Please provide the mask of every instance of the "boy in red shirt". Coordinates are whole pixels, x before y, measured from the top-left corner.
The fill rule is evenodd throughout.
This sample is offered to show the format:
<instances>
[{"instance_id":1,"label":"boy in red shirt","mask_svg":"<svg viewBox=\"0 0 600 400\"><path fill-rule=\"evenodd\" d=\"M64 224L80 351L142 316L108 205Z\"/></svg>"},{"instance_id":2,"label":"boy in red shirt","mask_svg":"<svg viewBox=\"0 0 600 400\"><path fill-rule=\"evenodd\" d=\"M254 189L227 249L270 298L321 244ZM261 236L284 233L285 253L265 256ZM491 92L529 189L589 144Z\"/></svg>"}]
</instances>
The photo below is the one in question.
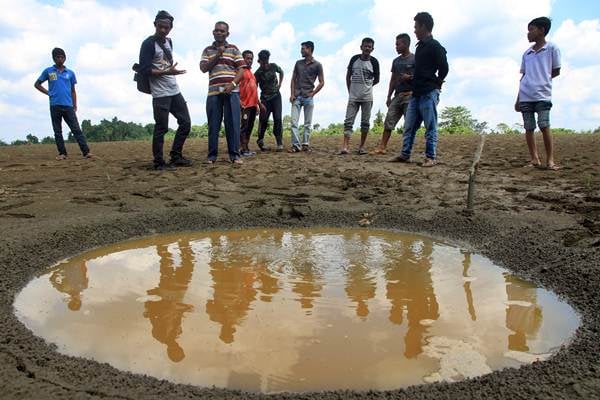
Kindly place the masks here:
<instances>
[{"instance_id":1,"label":"boy in red shirt","mask_svg":"<svg viewBox=\"0 0 600 400\"><path fill-rule=\"evenodd\" d=\"M256 155L256 153L251 151L248 146L250 137L253 129L257 114L257 110L264 110L264 107L259 100L256 79L251 69L254 57L253 52L249 50L242 51L242 56L247 65L243 70L242 78L239 84L240 94L241 116L240 143L240 152L242 156L247 157Z\"/></svg>"}]
</instances>

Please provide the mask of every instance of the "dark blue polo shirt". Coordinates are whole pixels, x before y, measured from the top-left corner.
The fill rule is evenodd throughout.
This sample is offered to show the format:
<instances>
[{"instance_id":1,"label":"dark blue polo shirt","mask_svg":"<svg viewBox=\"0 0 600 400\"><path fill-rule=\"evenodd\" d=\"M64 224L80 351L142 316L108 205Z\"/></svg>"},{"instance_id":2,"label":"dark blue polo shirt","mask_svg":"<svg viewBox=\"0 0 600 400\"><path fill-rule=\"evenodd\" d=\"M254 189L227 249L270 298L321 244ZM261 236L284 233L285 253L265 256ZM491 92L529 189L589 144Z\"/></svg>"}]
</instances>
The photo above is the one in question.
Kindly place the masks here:
<instances>
[{"instance_id":1,"label":"dark blue polo shirt","mask_svg":"<svg viewBox=\"0 0 600 400\"><path fill-rule=\"evenodd\" d=\"M48 80L48 88L50 103L51 106L57 105L62 106L73 106L73 101L71 93L72 88L77 82L76 77L74 72L65 67L62 72L54 66L50 66L44 70L38 79L41 82Z\"/></svg>"}]
</instances>

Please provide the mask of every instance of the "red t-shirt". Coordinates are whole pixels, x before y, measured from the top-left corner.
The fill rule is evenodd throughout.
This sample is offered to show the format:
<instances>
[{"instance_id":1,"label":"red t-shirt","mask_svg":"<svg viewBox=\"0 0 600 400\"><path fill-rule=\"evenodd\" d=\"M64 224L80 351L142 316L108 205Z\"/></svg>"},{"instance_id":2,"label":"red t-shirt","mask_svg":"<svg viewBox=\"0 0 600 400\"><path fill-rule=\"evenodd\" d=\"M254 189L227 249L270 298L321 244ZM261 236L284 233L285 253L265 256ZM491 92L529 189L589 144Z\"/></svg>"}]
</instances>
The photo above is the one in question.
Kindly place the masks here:
<instances>
[{"instance_id":1,"label":"red t-shirt","mask_svg":"<svg viewBox=\"0 0 600 400\"><path fill-rule=\"evenodd\" d=\"M242 78L239 85L241 107L244 108L256 107L259 103L257 87L256 79L250 68L244 68Z\"/></svg>"}]
</instances>

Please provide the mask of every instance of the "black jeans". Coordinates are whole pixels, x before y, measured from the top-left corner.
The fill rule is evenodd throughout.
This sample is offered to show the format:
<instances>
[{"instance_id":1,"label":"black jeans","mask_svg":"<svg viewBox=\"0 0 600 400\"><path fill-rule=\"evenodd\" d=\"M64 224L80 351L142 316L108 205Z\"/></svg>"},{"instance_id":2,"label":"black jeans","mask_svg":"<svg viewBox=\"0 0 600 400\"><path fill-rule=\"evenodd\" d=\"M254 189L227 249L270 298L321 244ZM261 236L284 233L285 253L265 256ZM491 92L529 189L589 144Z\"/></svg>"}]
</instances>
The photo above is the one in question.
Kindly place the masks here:
<instances>
[{"instance_id":1,"label":"black jeans","mask_svg":"<svg viewBox=\"0 0 600 400\"><path fill-rule=\"evenodd\" d=\"M182 150L186 139L191 129L191 121L186 101L180 93L176 95L157 98L153 98L153 109L155 124L152 145L153 156L155 165L159 165L164 164L163 152L164 136L168 129L168 121L170 112L177 119L178 127L175 136L170 154L172 160L182 157Z\"/></svg>"},{"instance_id":2,"label":"black jeans","mask_svg":"<svg viewBox=\"0 0 600 400\"><path fill-rule=\"evenodd\" d=\"M248 146L256 118L257 111L257 107L255 105L254 107L244 108L241 109L241 118L240 141L240 146L242 151L249 150Z\"/></svg>"},{"instance_id":3,"label":"black jeans","mask_svg":"<svg viewBox=\"0 0 600 400\"><path fill-rule=\"evenodd\" d=\"M266 130L267 130L269 117L272 112L273 116L274 124L273 131L278 146L283 144L282 139L282 102L281 95L280 93L270 100L262 101L266 109L264 113L261 112L259 118L259 126L257 143L260 145L263 143Z\"/></svg>"},{"instance_id":4,"label":"black jeans","mask_svg":"<svg viewBox=\"0 0 600 400\"><path fill-rule=\"evenodd\" d=\"M64 143L64 139L62 133L62 120L64 119L74 137L77 141L83 156L86 156L89 152L89 148L79 125L76 114L72 106L51 105L50 108L50 113L55 139L55 141L59 154L63 155L67 155L67 151Z\"/></svg>"}]
</instances>

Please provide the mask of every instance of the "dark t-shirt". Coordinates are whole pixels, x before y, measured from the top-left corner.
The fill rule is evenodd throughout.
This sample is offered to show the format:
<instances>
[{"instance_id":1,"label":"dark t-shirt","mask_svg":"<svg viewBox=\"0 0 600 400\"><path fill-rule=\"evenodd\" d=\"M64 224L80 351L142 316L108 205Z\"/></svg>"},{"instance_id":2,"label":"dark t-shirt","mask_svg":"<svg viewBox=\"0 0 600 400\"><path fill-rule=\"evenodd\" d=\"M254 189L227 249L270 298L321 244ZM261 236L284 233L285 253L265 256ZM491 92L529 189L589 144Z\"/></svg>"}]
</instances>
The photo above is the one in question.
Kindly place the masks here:
<instances>
[{"instance_id":1,"label":"dark t-shirt","mask_svg":"<svg viewBox=\"0 0 600 400\"><path fill-rule=\"evenodd\" d=\"M415 55L410 53L407 57L399 56L393 60L391 72L399 77L399 75L404 74L408 74L413 76L415 68ZM394 89L396 95L403 92L408 92L412 90L412 86L411 81L406 81L402 82L398 81L397 82Z\"/></svg>"},{"instance_id":2,"label":"dark t-shirt","mask_svg":"<svg viewBox=\"0 0 600 400\"><path fill-rule=\"evenodd\" d=\"M323 71L321 63L313 59L311 63L307 64L305 60L301 59L296 62L294 69L296 74L295 91L294 96L298 97L299 96L305 97L315 88L314 83L316 79Z\"/></svg>"},{"instance_id":3,"label":"dark t-shirt","mask_svg":"<svg viewBox=\"0 0 600 400\"><path fill-rule=\"evenodd\" d=\"M278 78L277 74L283 74L282 69L278 65L274 63L270 63L266 69L258 68L254 73L257 83L261 90L261 101L267 101L273 98L279 94L279 85Z\"/></svg>"}]
</instances>

